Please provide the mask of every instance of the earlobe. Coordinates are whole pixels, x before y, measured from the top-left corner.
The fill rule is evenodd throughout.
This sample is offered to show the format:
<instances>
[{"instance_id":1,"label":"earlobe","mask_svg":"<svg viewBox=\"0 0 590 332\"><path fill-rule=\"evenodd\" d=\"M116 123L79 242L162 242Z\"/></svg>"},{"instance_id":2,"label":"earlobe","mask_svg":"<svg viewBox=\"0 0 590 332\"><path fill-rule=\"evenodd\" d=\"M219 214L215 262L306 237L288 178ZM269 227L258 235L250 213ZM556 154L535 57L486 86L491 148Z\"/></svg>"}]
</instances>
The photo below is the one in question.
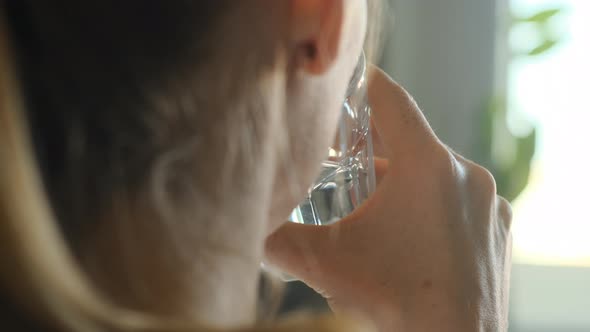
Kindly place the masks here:
<instances>
[{"instance_id":1,"label":"earlobe","mask_svg":"<svg viewBox=\"0 0 590 332\"><path fill-rule=\"evenodd\" d=\"M298 68L312 75L320 75L327 71L337 58L340 47L342 26L343 24L344 0L291 0L293 5L292 34L295 47L294 51L295 63Z\"/></svg>"}]
</instances>

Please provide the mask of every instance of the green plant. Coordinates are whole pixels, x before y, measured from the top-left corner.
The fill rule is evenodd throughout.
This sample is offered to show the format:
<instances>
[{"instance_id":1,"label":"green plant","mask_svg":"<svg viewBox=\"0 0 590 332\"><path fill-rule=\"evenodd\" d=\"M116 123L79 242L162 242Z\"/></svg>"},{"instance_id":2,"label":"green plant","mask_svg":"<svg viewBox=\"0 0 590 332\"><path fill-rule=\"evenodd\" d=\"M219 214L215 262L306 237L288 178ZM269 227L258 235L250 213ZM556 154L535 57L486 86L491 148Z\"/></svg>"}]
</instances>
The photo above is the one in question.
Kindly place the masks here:
<instances>
[{"instance_id":1,"label":"green plant","mask_svg":"<svg viewBox=\"0 0 590 332\"><path fill-rule=\"evenodd\" d=\"M550 26L551 19L552 19L564 10L560 8L553 8L539 11L529 16L521 16L513 15L511 24L513 28L526 24L533 25L538 38L539 38L537 45L524 52L514 53L514 56L535 56L543 54L555 47L559 41L554 35Z\"/></svg>"},{"instance_id":2,"label":"green plant","mask_svg":"<svg viewBox=\"0 0 590 332\"><path fill-rule=\"evenodd\" d=\"M519 137L512 134L507 125L507 112L505 99L501 97L495 97L489 102L486 110L482 113L480 142L475 159L490 170L496 179L498 192L502 196L511 201L517 198L520 193L527 187L531 164L536 148L536 141L537 131L534 127L529 134L523 137Z\"/></svg>"},{"instance_id":3,"label":"green plant","mask_svg":"<svg viewBox=\"0 0 590 332\"><path fill-rule=\"evenodd\" d=\"M527 186L531 167L531 162L535 154L536 146L537 131L534 127L528 135L521 137L514 135L508 127L508 109L506 99L503 95L497 95L489 100L482 115L480 125L481 131L480 139L475 152L475 160L488 168L495 175L499 194L511 201L517 198ZM513 28L521 24L533 24L536 34L540 37L537 45L524 52L513 52L513 58L520 57L535 57L546 53L551 50L559 43L559 39L554 37L549 28L549 21L563 10L558 8L543 10L526 17L513 16L512 24Z\"/></svg>"}]
</instances>

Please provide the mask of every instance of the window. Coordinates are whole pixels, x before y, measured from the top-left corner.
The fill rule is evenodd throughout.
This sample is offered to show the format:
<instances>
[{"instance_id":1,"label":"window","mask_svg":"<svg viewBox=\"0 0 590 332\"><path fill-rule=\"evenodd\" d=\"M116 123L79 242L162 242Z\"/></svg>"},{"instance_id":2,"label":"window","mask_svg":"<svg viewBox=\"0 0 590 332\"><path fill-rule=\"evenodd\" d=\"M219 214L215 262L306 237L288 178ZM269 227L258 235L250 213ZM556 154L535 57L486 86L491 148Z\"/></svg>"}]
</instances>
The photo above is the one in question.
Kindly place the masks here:
<instances>
[{"instance_id":1,"label":"window","mask_svg":"<svg viewBox=\"0 0 590 332\"><path fill-rule=\"evenodd\" d=\"M588 100L590 69L590 2L583 0L542 1L538 0L512 0L513 12L521 16L545 9L558 7L564 9L551 20L544 31L558 41L557 45L545 54L513 61L509 70L510 123L513 131L527 131L521 120L525 119L537 126L537 149L532 165L529 185L514 203L514 262L511 307L512 332L546 332L590 331L590 177L590 107ZM539 37L525 26L513 32L511 41L514 47L525 46Z\"/></svg>"}]
</instances>

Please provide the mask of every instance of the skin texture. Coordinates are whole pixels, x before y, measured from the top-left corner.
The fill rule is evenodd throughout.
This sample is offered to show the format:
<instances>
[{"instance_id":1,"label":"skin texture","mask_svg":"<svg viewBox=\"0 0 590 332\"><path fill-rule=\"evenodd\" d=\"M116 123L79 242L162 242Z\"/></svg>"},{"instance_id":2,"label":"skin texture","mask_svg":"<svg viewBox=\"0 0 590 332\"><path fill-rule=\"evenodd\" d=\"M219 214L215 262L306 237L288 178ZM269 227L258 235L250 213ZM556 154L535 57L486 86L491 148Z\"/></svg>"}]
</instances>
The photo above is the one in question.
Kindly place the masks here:
<instances>
[{"instance_id":1,"label":"skin texture","mask_svg":"<svg viewBox=\"0 0 590 332\"><path fill-rule=\"evenodd\" d=\"M146 76L161 83L149 88L149 97L131 108L124 102L110 101L120 108L97 105L96 114L112 111L99 125L113 142L101 145L107 157L115 151L122 167L144 171L133 188L128 188L118 168L109 171L89 164L87 176L73 177L82 164L67 162L62 175L76 187L77 179L94 179L94 185L107 174L119 179L100 194L108 201L95 207L94 200L66 187L62 210L80 210L78 199L101 211L76 211L69 222L78 223L90 215L96 220L80 230L67 228L75 256L93 284L114 303L155 315L183 319L217 327L233 327L254 324L260 268L267 236L282 224L317 174L335 132L344 94L362 48L367 22L367 3L361 0L264 0L224 2L227 10L207 33L212 42L192 44L188 41L203 38L204 30L195 35L194 18L188 9L208 2L177 2L167 19L133 23L121 8L135 14L135 3L96 2L95 7L71 2L61 7L29 1L49 59L30 70L45 78L39 86L58 99L80 98L92 105L96 83L127 102L124 86L135 92L145 72L140 64L151 61L179 63L179 67L160 65ZM266 254L272 263L306 281L329 298L335 310L363 313L383 331L464 330L504 330L507 286L509 207L497 197L490 173L453 153L437 140L418 109L405 92L377 71L369 89L376 117L375 122L388 161L378 160L381 186L365 206L344 221L322 229L287 224L266 241ZM148 27L165 36L185 35L174 43L187 57L142 57L159 49L174 54L168 43L157 44L141 27ZM149 166L140 157L136 167L114 145L136 150L147 138L156 138L165 152L147 151ZM207 49L206 62L192 72L191 52L184 45ZM69 83L89 94L90 102L61 84L61 67L75 77ZM76 136L66 135L62 159L77 159L68 143L77 143ZM166 4L152 1L150 15L164 19ZM147 126L130 142L125 135L141 121ZM175 77L171 86L161 82L160 71ZM105 50L110 57L102 57L89 46ZM77 53L55 46L71 43ZM119 39L119 30L137 38ZM60 104L55 114L69 118ZM183 25L170 24L183 16ZM94 77L82 69L93 67ZM118 25L102 24L117 18ZM120 83L117 74L121 74L128 81ZM79 112L74 101L70 112ZM61 176L52 179L61 184Z\"/></svg>"},{"instance_id":2,"label":"skin texture","mask_svg":"<svg viewBox=\"0 0 590 332\"><path fill-rule=\"evenodd\" d=\"M278 154L277 169L269 215L268 234L279 226L301 199L320 170L321 161L325 158L327 149L333 141L346 89L363 47L367 22L367 7L365 1L319 0L301 0L293 3L300 6L293 10L301 12L292 23L292 37L297 46L291 52L289 70L293 74L287 79L286 94L286 121L287 139L286 146ZM333 13L341 12L340 18ZM312 46L312 55L308 53Z\"/></svg>"},{"instance_id":3,"label":"skin texture","mask_svg":"<svg viewBox=\"0 0 590 332\"><path fill-rule=\"evenodd\" d=\"M230 327L252 324L256 317L257 289L266 236L283 222L315 177L334 135L345 91L362 49L366 24L366 3L362 1L336 0L298 0L282 1L266 0L255 6L248 2L234 2L214 35L229 38L214 51L220 54L210 61L198 78L199 83L190 94L201 94L207 105L196 108L198 123L206 123L200 131L206 144L200 153L181 155L195 174L181 174L162 166L154 178L158 181L171 177L177 179L183 194L172 198L161 195L154 201L151 190L138 197L127 197L125 192L112 194L110 199L117 204L104 213L98 226L85 234L78 249L84 269L107 295L120 305L160 315L193 319L213 326ZM225 173L229 148L237 155L234 168ZM173 154L159 161L164 166L179 157ZM191 196L193 190L202 195ZM197 178L193 187L190 178Z\"/></svg>"},{"instance_id":4,"label":"skin texture","mask_svg":"<svg viewBox=\"0 0 590 332\"><path fill-rule=\"evenodd\" d=\"M359 312L373 321L381 331L503 331L507 329L507 308L511 242L510 234L511 212L509 204L497 195L494 179L488 171L456 154L438 140L416 104L406 92L381 71L373 68L369 86L369 97L374 113L374 122L385 159L378 159L379 186L366 204L344 220L329 226L317 227L288 223L268 238L266 248L268 261L286 272L303 280L326 297L336 312Z\"/></svg>"}]
</instances>

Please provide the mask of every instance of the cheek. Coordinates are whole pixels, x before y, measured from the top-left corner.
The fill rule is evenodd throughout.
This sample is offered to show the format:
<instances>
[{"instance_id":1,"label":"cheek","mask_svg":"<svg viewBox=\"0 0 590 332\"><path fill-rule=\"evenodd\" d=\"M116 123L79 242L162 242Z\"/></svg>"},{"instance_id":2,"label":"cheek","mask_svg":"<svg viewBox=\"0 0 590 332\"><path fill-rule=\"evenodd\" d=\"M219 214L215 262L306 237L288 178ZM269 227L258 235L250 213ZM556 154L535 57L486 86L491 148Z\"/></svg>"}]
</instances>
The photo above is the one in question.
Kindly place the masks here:
<instances>
[{"instance_id":1,"label":"cheek","mask_svg":"<svg viewBox=\"0 0 590 332\"><path fill-rule=\"evenodd\" d=\"M270 215L271 219L271 229L278 223L282 223L293 209L304 196L308 188L319 173L322 161L327 157L329 148L333 142L344 99L345 92L361 51L365 36L366 22L366 1L351 1L352 6L347 9L347 15L341 43L340 57L329 72L322 77L299 79L289 89L286 114L286 128L288 140L286 151L281 151L275 181Z\"/></svg>"},{"instance_id":2,"label":"cheek","mask_svg":"<svg viewBox=\"0 0 590 332\"><path fill-rule=\"evenodd\" d=\"M343 96L346 84L336 83L331 80L325 80L321 82L305 82L305 87L292 95L286 118L286 128L288 143L284 151L281 151L273 191L271 217L273 221L284 221L291 211L305 195L309 186L313 183L321 168L321 163L328 155L328 150L333 142L341 111Z\"/></svg>"},{"instance_id":3,"label":"cheek","mask_svg":"<svg viewBox=\"0 0 590 332\"><path fill-rule=\"evenodd\" d=\"M310 173L316 174L319 169L319 165L327 156L329 146L333 143L337 125L340 117L343 98L342 92L346 85L342 84L338 84L334 82L327 87L323 88L318 87L315 91L316 93L307 97L309 104L308 106L295 111L289 124L289 130L291 134L291 139L290 146L295 164L302 176L301 180L305 181L309 179ZM332 90L333 85L340 85L341 87Z\"/></svg>"},{"instance_id":4,"label":"cheek","mask_svg":"<svg viewBox=\"0 0 590 332\"><path fill-rule=\"evenodd\" d=\"M347 54L341 57L324 77L315 81L305 83L305 90L298 100L305 101L292 108L294 111L290 112L289 116L298 119L289 123L289 130L294 133L292 144L296 156L305 156L310 165L305 165L305 161L298 161L302 168L307 169L311 168L315 176L319 170L320 162L327 158L329 147L333 144L337 127L341 116L346 90L348 86L360 52L360 47L354 50L348 49Z\"/></svg>"}]
</instances>

